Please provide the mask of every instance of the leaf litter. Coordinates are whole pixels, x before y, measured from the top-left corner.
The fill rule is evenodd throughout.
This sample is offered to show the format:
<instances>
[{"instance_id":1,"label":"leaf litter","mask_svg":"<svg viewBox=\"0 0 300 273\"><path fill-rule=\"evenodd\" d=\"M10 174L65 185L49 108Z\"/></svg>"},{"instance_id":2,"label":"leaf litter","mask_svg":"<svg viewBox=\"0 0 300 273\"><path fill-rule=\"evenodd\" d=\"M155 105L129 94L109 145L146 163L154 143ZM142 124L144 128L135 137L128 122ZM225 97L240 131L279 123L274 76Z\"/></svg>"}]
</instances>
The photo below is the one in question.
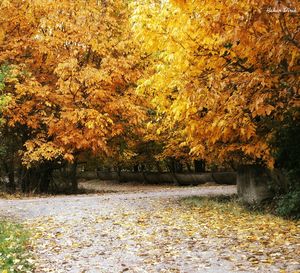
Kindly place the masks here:
<instances>
[{"instance_id":1,"label":"leaf litter","mask_svg":"<svg viewBox=\"0 0 300 273\"><path fill-rule=\"evenodd\" d=\"M286 220L273 216L247 212L237 202L218 202L205 199L195 202L195 198L179 198L173 190L171 195L163 196L147 196L147 193L130 196L122 193L118 194L94 197L61 199L47 203L47 211L38 216L27 217L26 224L34 231L33 242L33 252L36 258L36 272L140 272L282 272L300 272L299 258L300 254L300 222ZM39 202L25 203L28 210L39 210L43 205L43 199ZM58 208L63 204L64 210Z\"/></svg>"}]
</instances>

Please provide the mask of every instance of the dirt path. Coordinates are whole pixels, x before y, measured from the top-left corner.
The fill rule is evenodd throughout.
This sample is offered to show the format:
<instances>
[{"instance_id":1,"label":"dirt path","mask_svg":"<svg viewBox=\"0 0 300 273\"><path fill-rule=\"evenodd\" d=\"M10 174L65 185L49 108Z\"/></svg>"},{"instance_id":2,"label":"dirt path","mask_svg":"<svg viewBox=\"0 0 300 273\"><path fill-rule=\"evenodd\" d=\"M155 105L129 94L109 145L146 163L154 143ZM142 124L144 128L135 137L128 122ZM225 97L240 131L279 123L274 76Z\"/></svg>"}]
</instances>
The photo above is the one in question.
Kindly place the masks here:
<instances>
[{"instance_id":1,"label":"dirt path","mask_svg":"<svg viewBox=\"0 0 300 273\"><path fill-rule=\"evenodd\" d=\"M101 195L64 196L49 198L38 198L19 200L0 200L0 215L8 215L16 217L29 226L35 228L34 241L34 253L37 258L38 263L36 272L72 272L76 273L91 272L115 273L122 272L183 272L189 273L204 272L220 273L229 272L254 272L250 270L241 270L237 263L242 260L243 253L235 253L231 250L224 248L224 238L202 238L200 230L191 236L190 230L196 228L187 222L179 215L183 208L181 203L177 201L179 197L195 195L205 196L209 195L232 194L236 192L236 186L212 186L177 189L167 189L130 193L112 193ZM275 268L269 267L259 272L276 272ZM236 257L236 261L231 261L228 257Z\"/></svg>"}]
</instances>

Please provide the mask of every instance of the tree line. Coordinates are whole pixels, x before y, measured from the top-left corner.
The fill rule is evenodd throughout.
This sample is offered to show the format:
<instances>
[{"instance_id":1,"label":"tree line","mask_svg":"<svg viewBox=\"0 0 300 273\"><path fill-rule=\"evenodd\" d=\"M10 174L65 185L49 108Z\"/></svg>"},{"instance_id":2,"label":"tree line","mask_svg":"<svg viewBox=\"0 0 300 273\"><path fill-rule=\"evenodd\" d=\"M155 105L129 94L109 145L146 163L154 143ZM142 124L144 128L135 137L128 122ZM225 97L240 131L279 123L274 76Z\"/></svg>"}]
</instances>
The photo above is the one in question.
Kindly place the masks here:
<instances>
[{"instance_id":1,"label":"tree line","mask_svg":"<svg viewBox=\"0 0 300 273\"><path fill-rule=\"evenodd\" d=\"M78 162L92 155L109 164L120 166L129 162L158 162L168 159L184 162L191 160L205 160L206 164L221 164L235 167L246 164L254 164L285 169L290 176L290 186L293 192L299 187L299 145L296 140L299 135L299 102L300 46L299 15L300 5L298 1L278 2L267 0L258 2L248 1L161 1L155 0L133 1L87 1L7 0L0 3L0 56L1 170L7 175L12 191L19 183L23 191L28 191L39 181L39 191L47 191L51 173L57 169L66 168L74 191L77 187L75 173Z\"/></svg>"}]
</instances>

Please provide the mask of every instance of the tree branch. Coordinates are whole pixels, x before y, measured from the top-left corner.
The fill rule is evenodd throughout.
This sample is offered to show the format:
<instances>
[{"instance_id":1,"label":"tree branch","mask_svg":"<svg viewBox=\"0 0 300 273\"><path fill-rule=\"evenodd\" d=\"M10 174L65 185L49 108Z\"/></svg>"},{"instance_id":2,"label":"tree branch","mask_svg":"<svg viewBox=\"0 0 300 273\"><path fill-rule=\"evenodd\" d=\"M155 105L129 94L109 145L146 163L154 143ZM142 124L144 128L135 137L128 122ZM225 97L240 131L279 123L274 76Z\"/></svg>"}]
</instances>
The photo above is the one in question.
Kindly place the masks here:
<instances>
[{"instance_id":1,"label":"tree branch","mask_svg":"<svg viewBox=\"0 0 300 273\"><path fill-rule=\"evenodd\" d=\"M292 35L286 24L286 22L285 17L283 12L282 14L280 14L279 18L280 26L282 31L285 36L286 40L290 42L296 46L296 47L300 49L300 42L296 40L295 39Z\"/></svg>"}]
</instances>

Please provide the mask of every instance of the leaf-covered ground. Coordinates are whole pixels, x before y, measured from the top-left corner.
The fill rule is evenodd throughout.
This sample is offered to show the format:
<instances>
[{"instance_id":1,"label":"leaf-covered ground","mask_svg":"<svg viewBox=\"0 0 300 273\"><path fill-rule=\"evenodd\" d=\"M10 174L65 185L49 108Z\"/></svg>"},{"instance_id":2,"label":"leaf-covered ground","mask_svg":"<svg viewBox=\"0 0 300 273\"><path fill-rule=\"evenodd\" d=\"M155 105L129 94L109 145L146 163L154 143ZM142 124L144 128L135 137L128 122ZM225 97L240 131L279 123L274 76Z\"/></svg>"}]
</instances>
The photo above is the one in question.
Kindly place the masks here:
<instances>
[{"instance_id":1,"label":"leaf-covered ground","mask_svg":"<svg viewBox=\"0 0 300 273\"><path fill-rule=\"evenodd\" d=\"M299 272L300 240L300 223L281 219L273 216L249 213L241 208L236 202L218 201L206 198L187 197L192 195L205 196L213 194L235 194L235 186L213 186L178 189L164 189L160 191L150 191L131 193L116 193L97 196L71 196L22 200L0 201L0 212L17 216L34 230L34 253L37 261L36 272L138 272L217 272Z\"/></svg>"}]
</instances>

